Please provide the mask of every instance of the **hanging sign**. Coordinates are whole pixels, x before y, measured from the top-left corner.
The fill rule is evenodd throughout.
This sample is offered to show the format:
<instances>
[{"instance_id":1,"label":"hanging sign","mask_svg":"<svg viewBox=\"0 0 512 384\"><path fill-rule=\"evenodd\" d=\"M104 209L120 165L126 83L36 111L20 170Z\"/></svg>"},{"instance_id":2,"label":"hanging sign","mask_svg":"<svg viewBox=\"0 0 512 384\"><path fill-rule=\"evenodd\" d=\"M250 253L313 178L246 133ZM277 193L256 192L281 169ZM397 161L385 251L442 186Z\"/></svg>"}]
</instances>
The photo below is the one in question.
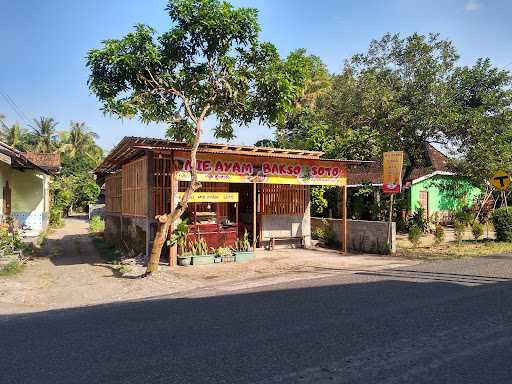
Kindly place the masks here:
<instances>
[{"instance_id":1,"label":"hanging sign","mask_svg":"<svg viewBox=\"0 0 512 384\"><path fill-rule=\"evenodd\" d=\"M211 203L232 202L238 202L239 197L238 192L194 192L188 202L200 202ZM178 198L181 199L185 192L178 192Z\"/></svg>"},{"instance_id":2,"label":"hanging sign","mask_svg":"<svg viewBox=\"0 0 512 384\"><path fill-rule=\"evenodd\" d=\"M393 151L391 152L385 152L383 159L383 193L401 193L402 176L403 156L403 151Z\"/></svg>"},{"instance_id":3,"label":"hanging sign","mask_svg":"<svg viewBox=\"0 0 512 384\"><path fill-rule=\"evenodd\" d=\"M497 189L501 191L504 191L510 187L511 181L509 173L505 171L501 170L497 170L491 178L490 183Z\"/></svg>"},{"instance_id":4,"label":"hanging sign","mask_svg":"<svg viewBox=\"0 0 512 384\"><path fill-rule=\"evenodd\" d=\"M296 159L255 159L226 155L221 157L203 154L198 154L197 162L198 181L202 182L255 183L301 185L346 185L346 167L343 163L334 161L307 159L302 160ZM175 159L177 163L177 180L182 181L191 181L190 159L177 153Z\"/></svg>"}]
</instances>

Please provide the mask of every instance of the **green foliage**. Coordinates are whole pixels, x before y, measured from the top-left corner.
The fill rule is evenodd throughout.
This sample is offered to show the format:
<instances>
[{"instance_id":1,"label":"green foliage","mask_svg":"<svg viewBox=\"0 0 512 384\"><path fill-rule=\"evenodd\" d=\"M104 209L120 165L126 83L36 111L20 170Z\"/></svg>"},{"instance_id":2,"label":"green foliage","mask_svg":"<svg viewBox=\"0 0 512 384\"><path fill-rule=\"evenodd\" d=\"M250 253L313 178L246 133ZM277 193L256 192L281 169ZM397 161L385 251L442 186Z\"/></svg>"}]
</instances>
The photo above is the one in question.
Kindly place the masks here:
<instances>
[{"instance_id":1,"label":"green foliage","mask_svg":"<svg viewBox=\"0 0 512 384\"><path fill-rule=\"evenodd\" d=\"M482 236L484 232L484 225L478 222L474 222L476 223L473 223L471 229L472 229L472 233L475 240L476 241L478 241Z\"/></svg>"},{"instance_id":2,"label":"green foliage","mask_svg":"<svg viewBox=\"0 0 512 384\"><path fill-rule=\"evenodd\" d=\"M88 205L96 202L100 192L100 188L89 174L77 174L79 175L62 176L58 178L52 183L51 188L53 198L52 207L66 213L71 209L85 209Z\"/></svg>"},{"instance_id":3,"label":"green foliage","mask_svg":"<svg viewBox=\"0 0 512 384\"><path fill-rule=\"evenodd\" d=\"M496 209L491 216L491 221L493 225L495 231L496 237L498 241L512 242L512 207L504 207Z\"/></svg>"},{"instance_id":4,"label":"green foliage","mask_svg":"<svg viewBox=\"0 0 512 384\"><path fill-rule=\"evenodd\" d=\"M90 221L89 224L89 232L94 233L103 232L105 228L105 221L99 216L93 216Z\"/></svg>"},{"instance_id":5,"label":"green foliage","mask_svg":"<svg viewBox=\"0 0 512 384\"><path fill-rule=\"evenodd\" d=\"M216 251L216 255L220 256L221 257L229 257L233 255L233 253L231 249L227 247L218 247Z\"/></svg>"},{"instance_id":6,"label":"green foliage","mask_svg":"<svg viewBox=\"0 0 512 384\"><path fill-rule=\"evenodd\" d=\"M327 220L326 219L322 219L322 224L319 226L315 227L312 231L312 238L316 240L320 240L322 241L327 245L334 245L336 237L336 235L334 231Z\"/></svg>"},{"instance_id":7,"label":"green foliage","mask_svg":"<svg viewBox=\"0 0 512 384\"><path fill-rule=\"evenodd\" d=\"M0 250L6 254L11 254L16 251L22 251L24 248L22 239L19 235L16 230L14 232L10 232L7 228L2 226L0 229Z\"/></svg>"},{"instance_id":8,"label":"green foliage","mask_svg":"<svg viewBox=\"0 0 512 384\"><path fill-rule=\"evenodd\" d=\"M106 262L114 264L119 264L122 258L122 252L114 244L110 244L106 242L103 238L97 237L93 237L93 243L98 251L100 255Z\"/></svg>"},{"instance_id":9,"label":"green foliage","mask_svg":"<svg viewBox=\"0 0 512 384\"><path fill-rule=\"evenodd\" d=\"M35 141L35 147L36 151L49 153L54 151L58 146L58 137L56 129L57 123L53 118L47 117L40 117L38 120L34 119L34 124L35 125L31 126L32 130L32 134Z\"/></svg>"},{"instance_id":10,"label":"green foliage","mask_svg":"<svg viewBox=\"0 0 512 384\"><path fill-rule=\"evenodd\" d=\"M328 202L324 195L324 193L327 187L323 186L312 186L310 190L311 194L311 208L315 214L323 214L325 209L328 207Z\"/></svg>"},{"instance_id":11,"label":"green foliage","mask_svg":"<svg viewBox=\"0 0 512 384\"><path fill-rule=\"evenodd\" d=\"M49 222L51 227L58 228L63 226L64 222L62 216L63 213L61 208L59 207L54 206L50 208L50 213Z\"/></svg>"},{"instance_id":12,"label":"green foliage","mask_svg":"<svg viewBox=\"0 0 512 384\"><path fill-rule=\"evenodd\" d=\"M466 206L462 206L457 209L452 214L454 222L458 222L466 226L467 226L472 222L473 218L473 214L472 209Z\"/></svg>"},{"instance_id":13,"label":"green foliage","mask_svg":"<svg viewBox=\"0 0 512 384\"><path fill-rule=\"evenodd\" d=\"M199 256L208 254L209 250L208 246L204 238L200 237L195 241L193 242L189 242L189 246L188 247L191 254Z\"/></svg>"},{"instance_id":14,"label":"green foliage","mask_svg":"<svg viewBox=\"0 0 512 384\"><path fill-rule=\"evenodd\" d=\"M416 225L411 225L408 230L408 239L414 247L418 247L421 237L423 233L422 229Z\"/></svg>"},{"instance_id":15,"label":"green foliage","mask_svg":"<svg viewBox=\"0 0 512 384\"><path fill-rule=\"evenodd\" d=\"M235 245L235 250L239 252L247 252L251 251L251 246L249 241L248 234L247 230L245 230L243 237L236 240Z\"/></svg>"},{"instance_id":16,"label":"green foliage","mask_svg":"<svg viewBox=\"0 0 512 384\"><path fill-rule=\"evenodd\" d=\"M437 224L435 227L434 236L434 244L437 246L441 244L445 239L445 233L444 229L441 225Z\"/></svg>"},{"instance_id":17,"label":"green foliage","mask_svg":"<svg viewBox=\"0 0 512 384\"><path fill-rule=\"evenodd\" d=\"M247 125L256 118L262 124L272 124L282 120L294 101L302 95L305 86L302 74L302 64L298 58L284 63L273 44L258 42L260 28L257 19L257 10L250 8L235 8L231 4L217 0L170 0L167 9L173 28L156 37L155 30L148 26L140 24L136 26L134 31L122 38L105 40L101 48L88 51L87 64L90 70L89 87L102 103L104 111L119 117L130 117L139 116L143 122L162 122L168 124L168 137L188 141L201 134L201 122L209 116L215 116L217 122L214 132L215 137L232 138L234 125Z\"/></svg>"},{"instance_id":18,"label":"green foliage","mask_svg":"<svg viewBox=\"0 0 512 384\"><path fill-rule=\"evenodd\" d=\"M181 220L177 225L173 232L170 240L168 240L168 245L172 246L177 245L179 254L182 255L187 251L187 238L189 231L189 227L186 220Z\"/></svg>"},{"instance_id":19,"label":"green foliage","mask_svg":"<svg viewBox=\"0 0 512 384\"><path fill-rule=\"evenodd\" d=\"M414 226L418 228L424 233L428 230L428 221L425 216L425 210L423 207L419 206L408 219L408 227L410 227Z\"/></svg>"},{"instance_id":20,"label":"green foliage","mask_svg":"<svg viewBox=\"0 0 512 384\"><path fill-rule=\"evenodd\" d=\"M11 276L20 273L23 269L24 265L25 264L18 260L13 260L8 263L1 269L0 270L0 276Z\"/></svg>"},{"instance_id":21,"label":"green foliage","mask_svg":"<svg viewBox=\"0 0 512 384\"><path fill-rule=\"evenodd\" d=\"M466 223L460 222L456 220L455 222L454 220L454 235L456 242L460 245L462 242L467 225Z\"/></svg>"}]
</instances>

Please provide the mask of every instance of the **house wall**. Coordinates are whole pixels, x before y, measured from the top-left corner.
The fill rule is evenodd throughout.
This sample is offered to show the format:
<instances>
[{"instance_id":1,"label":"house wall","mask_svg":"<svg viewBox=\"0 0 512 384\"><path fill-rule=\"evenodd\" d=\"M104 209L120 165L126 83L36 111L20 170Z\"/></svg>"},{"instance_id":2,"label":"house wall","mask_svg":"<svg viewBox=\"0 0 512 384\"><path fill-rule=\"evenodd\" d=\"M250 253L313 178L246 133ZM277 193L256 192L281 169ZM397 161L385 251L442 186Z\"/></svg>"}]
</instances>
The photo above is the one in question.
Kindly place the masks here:
<instances>
[{"instance_id":1,"label":"house wall","mask_svg":"<svg viewBox=\"0 0 512 384\"><path fill-rule=\"evenodd\" d=\"M420 191L428 191L428 207L430 216L437 212L442 215L446 215L450 212L458 208L460 203L458 198L461 194L465 194L468 204L472 205L481 193L480 189L472 186L470 182L464 179L451 176L437 175L413 184L409 190L409 210L413 213L419 206Z\"/></svg>"},{"instance_id":2,"label":"house wall","mask_svg":"<svg viewBox=\"0 0 512 384\"><path fill-rule=\"evenodd\" d=\"M0 163L0 191L1 201L0 208L4 215L3 208L4 203L3 188L8 180L11 191L11 214L17 221L19 225L27 225L35 232L39 232L48 226L49 214L49 176L40 171L28 169L22 171L12 168L6 164Z\"/></svg>"}]
</instances>

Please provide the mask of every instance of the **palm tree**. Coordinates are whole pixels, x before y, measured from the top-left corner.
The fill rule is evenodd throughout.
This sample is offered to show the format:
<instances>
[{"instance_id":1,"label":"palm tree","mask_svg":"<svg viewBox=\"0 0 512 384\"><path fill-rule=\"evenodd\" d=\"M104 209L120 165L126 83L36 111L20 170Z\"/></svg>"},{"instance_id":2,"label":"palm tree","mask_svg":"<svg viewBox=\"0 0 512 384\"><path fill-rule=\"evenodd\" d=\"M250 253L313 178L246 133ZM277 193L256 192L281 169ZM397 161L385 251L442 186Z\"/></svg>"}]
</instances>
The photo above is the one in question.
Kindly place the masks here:
<instances>
[{"instance_id":1,"label":"palm tree","mask_svg":"<svg viewBox=\"0 0 512 384\"><path fill-rule=\"evenodd\" d=\"M26 144L24 139L25 133L24 131L18 123L16 123L9 127L3 123L0 129L0 136L2 141L7 144L17 149L22 150L26 150Z\"/></svg>"},{"instance_id":2,"label":"palm tree","mask_svg":"<svg viewBox=\"0 0 512 384\"><path fill-rule=\"evenodd\" d=\"M36 142L36 151L41 152L52 152L56 148L57 140L56 127L58 123L52 118L46 117L40 117L39 120L34 119L35 125L31 126Z\"/></svg>"},{"instance_id":3,"label":"palm tree","mask_svg":"<svg viewBox=\"0 0 512 384\"><path fill-rule=\"evenodd\" d=\"M100 137L96 133L92 131L86 126L85 122L71 122L70 125L71 129L70 129L68 138L68 142L72 147L75 152L86 152L91 146L95 145L95 140Z\"/></svg>"}]
</instances>

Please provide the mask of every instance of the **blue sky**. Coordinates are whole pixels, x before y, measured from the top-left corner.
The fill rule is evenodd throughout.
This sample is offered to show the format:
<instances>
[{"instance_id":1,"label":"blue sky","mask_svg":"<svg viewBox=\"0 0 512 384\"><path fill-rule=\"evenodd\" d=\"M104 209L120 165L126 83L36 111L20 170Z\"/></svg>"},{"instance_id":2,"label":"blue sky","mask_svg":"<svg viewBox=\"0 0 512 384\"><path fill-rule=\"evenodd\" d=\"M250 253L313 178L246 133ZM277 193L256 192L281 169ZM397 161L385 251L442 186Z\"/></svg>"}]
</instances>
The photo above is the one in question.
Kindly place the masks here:
<instances>
[{"instance_id":1,"label":"blue sky","mask_svg":"<svg viewBox=\"0 0 512 384\"><path fill-rule=\"evenodd\" d=\"M0 113L6 115L8 123L17 121L26 126L28 120L40 116L52 116L58 121L60 129L67 129L70 120L87 122L88 126L100 135L99 144L108 150L126 135L162 137L166 127L155 125L144 125L137 120L120 120L101 114L99 102L90 93L86 84L88 75L84 58L89 49L100 47L100 40L120 37L130 31L137 21L149 24L161 32L169 28L169 20L164 10L166 0L90 0L84 1L62 0L0 0ZM512 24L509 17L512 13L512 2L504 0L441 0L437 1L375 0L232 0L236 6L251 6L259 9L262 28L262 39L273 42L283 56L298 48L306 48L308 52L320 56L332 72L339 72L345 59L356 53L365 51L371 39L378 38L387 32L398 32L405 35L416 31L422 33L437 32L454 42L461 56L460 63L470 65L479 57L490 57L496 66L512 70ZM235 143L250 144L273 133L269 128L255 126L238 128ZM204 141L214 141L213 137L207 133ZM15 104L14 110L5 98L10 98Z\"/></svg>"}]
</instances>

